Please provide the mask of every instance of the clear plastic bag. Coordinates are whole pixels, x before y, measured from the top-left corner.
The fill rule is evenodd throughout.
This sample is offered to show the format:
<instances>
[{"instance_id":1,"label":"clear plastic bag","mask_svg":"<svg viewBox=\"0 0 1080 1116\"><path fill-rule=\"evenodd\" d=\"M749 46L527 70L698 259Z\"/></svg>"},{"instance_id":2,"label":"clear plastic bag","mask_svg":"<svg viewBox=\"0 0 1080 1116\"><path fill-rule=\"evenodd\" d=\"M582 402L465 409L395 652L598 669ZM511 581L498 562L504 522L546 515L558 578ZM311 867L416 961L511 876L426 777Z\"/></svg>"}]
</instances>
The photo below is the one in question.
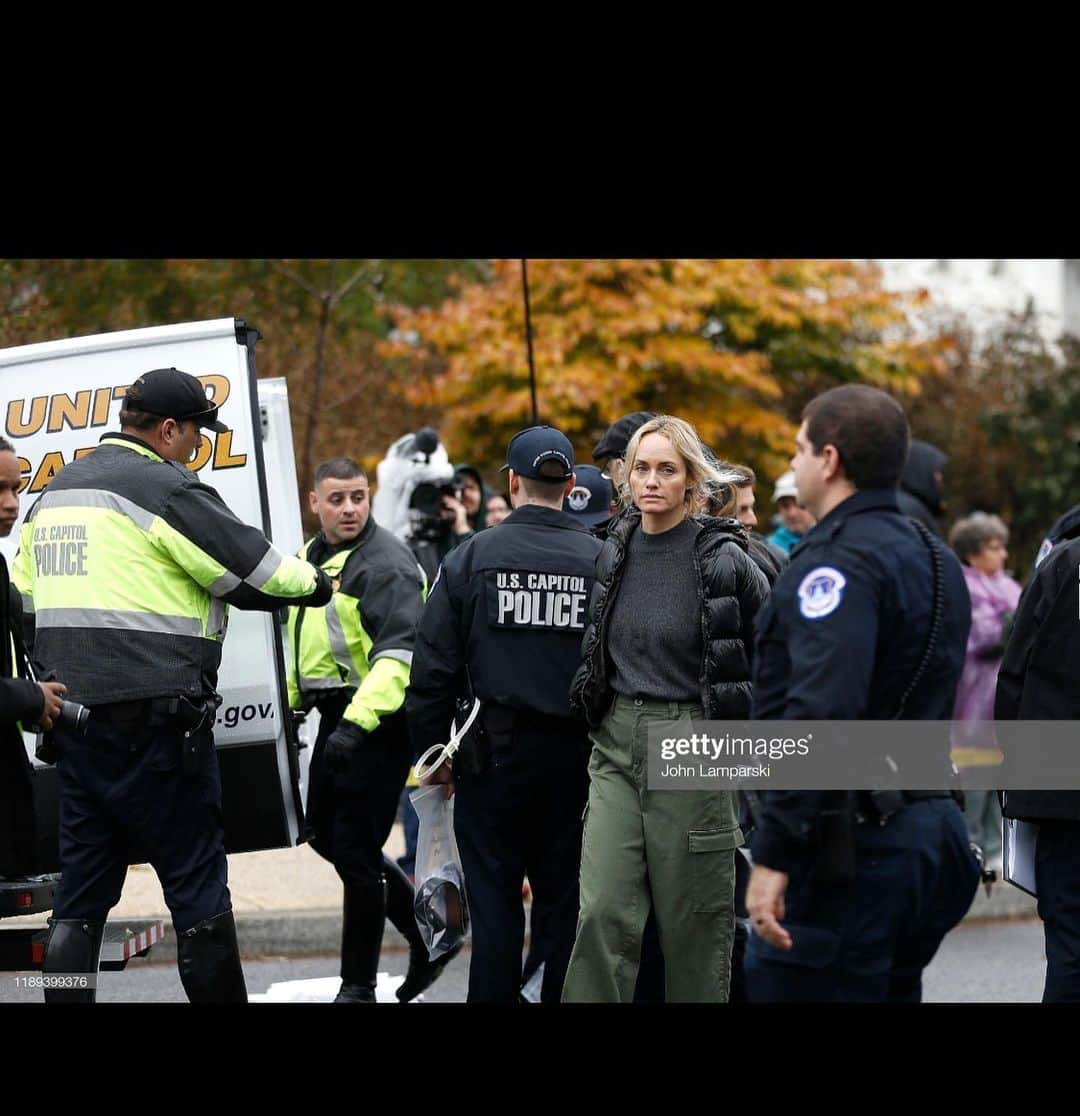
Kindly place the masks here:
<instances>
[{"instance_id":1,"label":"clear plastic bag","mask_svg":"<svg viewBox=\"0 0 1080 1116\"><path fill-rule=\"evenodd\" d=\"M419 787L409 795L419 819L419 827L415 869L416 889L414 905L415 918L431 959L436 960L465 940L470 926L464 879L453 829L453 798L446 799L444 784Z\"/></svg>"}]
</instances>

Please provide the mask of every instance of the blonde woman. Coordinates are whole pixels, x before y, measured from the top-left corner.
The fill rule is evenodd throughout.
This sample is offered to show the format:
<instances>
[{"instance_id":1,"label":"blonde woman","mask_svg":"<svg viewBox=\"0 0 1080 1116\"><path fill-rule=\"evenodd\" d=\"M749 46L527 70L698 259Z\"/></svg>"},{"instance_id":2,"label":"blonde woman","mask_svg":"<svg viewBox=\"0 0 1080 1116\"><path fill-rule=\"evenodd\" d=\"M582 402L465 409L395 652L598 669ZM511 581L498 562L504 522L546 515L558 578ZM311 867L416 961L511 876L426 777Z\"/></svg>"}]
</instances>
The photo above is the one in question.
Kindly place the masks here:
<instances>
[{"instance_id":1,"label":"blonde woman","mask_svg":"<svg viewBox=\"0 0 1080 1116\"><path fill-rule=\"evenodd\" d=\"M590 790L580 876L580 911L577 935L563 994L564 1001L632 1001L639 961L642 930L650 909L655 912L664 959L668 1002L727 1000L734 921L734 855L741 841L733 792L647 789L648 726L655 721L744 718L749 715L753 620L769 589L765 578L748 555L746 533L736 520L701 515L720 485L737 483L735 475L709 461L691 424L663 414L645 423L628 443L622 493L628 509L613 520L598 565L581 665L572 684L571 706L591 727Z\"/></svg>"}]
</instances>

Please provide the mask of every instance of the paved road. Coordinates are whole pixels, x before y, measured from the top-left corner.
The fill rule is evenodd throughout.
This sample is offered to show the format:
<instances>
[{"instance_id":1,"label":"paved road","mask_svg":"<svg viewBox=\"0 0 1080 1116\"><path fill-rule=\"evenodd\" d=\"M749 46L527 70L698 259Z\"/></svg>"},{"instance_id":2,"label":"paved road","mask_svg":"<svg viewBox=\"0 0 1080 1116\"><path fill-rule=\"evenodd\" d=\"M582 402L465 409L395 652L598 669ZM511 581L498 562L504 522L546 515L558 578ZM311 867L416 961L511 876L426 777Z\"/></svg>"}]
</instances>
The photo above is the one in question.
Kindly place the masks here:
<instances>
[{"instance_id":1,"label":"paved road","mask_svg":"<svg viewBox=\"0 0 1080 1116\"><path fill-rule=\"evenodd\" d=\"M134 960L122 972L99 972L97 1002L106 1003L187 1002L174 962L175 951L156 947L147 958ZM273 983L334 980L338 970L336 956L328 955L293 958L244 958L243 965L249 995L253 998L266 994ZM468 970L468 953L467 949L449 965L441 978L424 997L425 1002L464 1002ZM40 990L24 987L22 982L31 974L0 974L0 1002L41 1002ZM403 950L384 951L379 970L391 977L402 977L407 967L407 952ZM309 996L326 984L295 990L285 998L294 999ZM326 999L332 999L335 988L323 993ZM393 992L388 983L388 994Z\"/></svg>"},{"instance_id":2,"label":"paved road","mask_svg":"<svg viewBox=\"0 0 1080 1116\"><path fill-rule=\"evenodd\" d=\"M949 935L925 976L924 997L927 1002L1035 1002L1040 1000L1045 967L1041 922L1030 920L963 924ZM329 954L321 956L245 958L244 969L250 995L260 997L277 984L276 996L332 996L338 958ZM99 1002L184 1002L185 998L175 967L172 949L166 943L145 959L133 961L124 972L99 974ZM464 1002L470 953L466 949L447 969L440 981L424 996L425 1002ZM41 992L20 986L14 974L0 974L0 1002L40 1002ZM385 948L380 968L390 976L402 976L407 964L407 952L402 948ZM282 990L283 982L323 982Z\"/></svg>"},{"instance_id":3,"label":"paved road","mask_svg":"<svg viewBox=\"0 0 1080 1116\"><path fill-rule=\"evenodd\" d=\"M947 936L934 960L924 974L924 1002L1037 1002L1041 1000L1045 971L1043 924L1037 918L993 923L985 922L962 923Z\"/></svg>"}]
</instances>

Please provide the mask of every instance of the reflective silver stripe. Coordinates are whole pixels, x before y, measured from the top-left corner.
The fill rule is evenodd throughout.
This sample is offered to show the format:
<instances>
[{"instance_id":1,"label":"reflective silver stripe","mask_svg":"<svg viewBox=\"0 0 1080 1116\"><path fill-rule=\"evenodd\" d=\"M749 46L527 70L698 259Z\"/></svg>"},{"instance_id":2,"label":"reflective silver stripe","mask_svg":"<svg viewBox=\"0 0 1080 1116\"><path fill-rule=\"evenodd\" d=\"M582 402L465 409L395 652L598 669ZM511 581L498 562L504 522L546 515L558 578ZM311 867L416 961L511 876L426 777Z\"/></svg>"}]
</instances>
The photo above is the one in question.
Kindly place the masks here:
<instances>
[{"instance_id":1,"label":"reflective silver stripe","mask_svg":"<svg viewBox=\"0 0 1080 1116\"><path fill-rule=\"evenodd\" d=\"M33 596L27 593L22 593L21 597L24 613L28 613L32 614L35 612Z\"/></svg>"},{"instance_id":2,"label":"reflective silver stripe","mask_svg":"<svg viewBox=\"0 0 1080 1116\"><path fill-rule=\"evenodd\" d=\"M229 571L227 571L208 587L207 591L214 597L222 597L233 590L241 584L242 579Z\"/></svg>"},{"instance_id":3,"label":"reflective silver stripe","mask_svg":"<svg viewBox=\"0 0 1080 1116\"><path fill-rule=\"evenodd\" d=\"M361 678L355 667L336 607L332 600L325 608L330 646L335 659L338 664L347 666L348 672L348 684L355 686L360 686Z\"/></svg>"},{"instance_id":4,"label":"reflective silver stripe","mask_svg":"<svg viewBox=\"0 0 1080 1116\"><path fill-rule=\"evenodd\" d=\"M278 569L285 557L281 552L271 545L263 557L256 566L243 580L254 588L261 590Z\"/></svg>"},{"instance_id":5,"label":"reflective silver stripe","mask_svg":"<svg viewBox=\"0 0 1080 1116\"><path fill-rule=\"evenodd\" d=\"M46 491L41 500L41 508L87 507L102 508L125 515L144 531L149 531L156 516L123 496L103 490L79 489L69 489L56 491Z\"/></svg>"},{"instance_id":6,"label":"reflective silver stripe","mask_svg":"<svg viewBox=\"0 0 1080 1116\"><path fill-rule=\"evenodd\" d=\"M228 610L227 604L216 597L211 597L207 625L208 629L207 635L213 638L224 637Z\"/></svg>"},{"instance_id":7,"label":"reflective silver stripe","mask_svg":"<svg viewBox=\"0 0 1080 1116\"><path fill-rule=\"evenodd\" d=\"M402 649L388 649L378 653L370 661L373 663L379 659L386 658L401 662L407 666L411 667L413 659L413 652Z\"/></svg>"},{"instance_id":8,"label":"reflective silver stripe","mask_svg":"<svg viewBox=\"0 0 1080 1116\"><path fill-rule=\"evenodd\" d=\"M301 676L299 688L301 691L331 689L341 689L345 688L345 684L338 678L311 677Z\"/></svg>"},{"instance_id":9,"label":"reflective silver stripe","mask_svg":"<svg viewBox=\"0 0 1080 1116\"><path fill-rule=\"evenodd\" d=\"M200 621L189 617L159 615L139 612L103 609L51 608L39 610L36 615L36 626L39 631L51 628L79 628L131 630L192 637L199 637L203 635Z\"/></svg>"}]
</instances>

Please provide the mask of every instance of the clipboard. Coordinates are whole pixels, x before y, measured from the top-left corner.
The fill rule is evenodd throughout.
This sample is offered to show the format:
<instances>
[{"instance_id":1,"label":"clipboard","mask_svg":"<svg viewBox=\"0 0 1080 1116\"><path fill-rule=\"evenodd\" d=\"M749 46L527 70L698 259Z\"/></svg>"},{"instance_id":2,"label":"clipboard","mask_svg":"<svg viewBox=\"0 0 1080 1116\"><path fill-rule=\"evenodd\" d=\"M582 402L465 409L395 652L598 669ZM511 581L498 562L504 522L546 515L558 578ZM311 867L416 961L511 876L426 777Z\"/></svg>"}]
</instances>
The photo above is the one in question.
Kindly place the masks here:
<instances>
[{"instance_id":1,"label":"clipboard","mask_svg":"<svg viewBox=\"0 0 1080 1116\"><path fill-rule=\"evenodd\" d=\"M1006 882L1037 898L1035 875L1035 852L1039 827L1037 823L1009 818L1003 818L1003 865L1002 878Z\"/></svg>"}]
</instances>

